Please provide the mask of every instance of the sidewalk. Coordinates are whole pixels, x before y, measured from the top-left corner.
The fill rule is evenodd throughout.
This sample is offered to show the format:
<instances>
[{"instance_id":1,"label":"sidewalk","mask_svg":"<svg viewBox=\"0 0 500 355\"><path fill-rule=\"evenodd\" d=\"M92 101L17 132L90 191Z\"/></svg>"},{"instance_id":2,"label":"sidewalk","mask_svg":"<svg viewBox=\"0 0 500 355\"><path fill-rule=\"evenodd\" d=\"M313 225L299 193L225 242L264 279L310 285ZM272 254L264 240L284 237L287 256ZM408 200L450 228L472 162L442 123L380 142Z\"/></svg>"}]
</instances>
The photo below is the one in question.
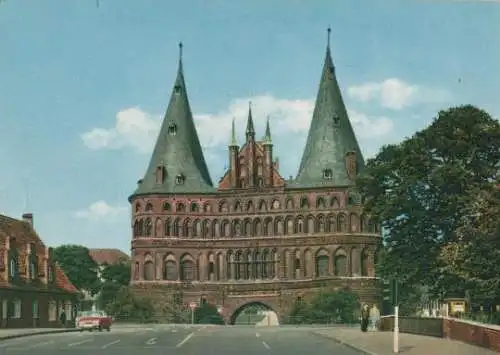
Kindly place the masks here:
<instances>
[{"instance_id":1,"label":"sidewalk","mask_svg":"<svg viewBox=\"0 0 500 355\"><path fill-rule=\"evenodd\" d=\"M28 336L56 333L72 332L79 331L75 328L22 328L20 329L0 329L0 341L10 339Z\"/></svg>"},{"instance_id":2,"label":"sidewalk","mask_svg":"<svg viewBox=\"0 0 500 355\"><path fill-rule=\"evenodd\" d=\"M462 355L498 355L498 353L490 350L456 341L439 338L399 333L399 353L405 355L441 355L445 354ZM393 332L370 332L362 333L359 328L334 328L331 329L312 331L316 334L328 338L365 353L369 355L393 355Z\"/></svg>"}]
</instances>

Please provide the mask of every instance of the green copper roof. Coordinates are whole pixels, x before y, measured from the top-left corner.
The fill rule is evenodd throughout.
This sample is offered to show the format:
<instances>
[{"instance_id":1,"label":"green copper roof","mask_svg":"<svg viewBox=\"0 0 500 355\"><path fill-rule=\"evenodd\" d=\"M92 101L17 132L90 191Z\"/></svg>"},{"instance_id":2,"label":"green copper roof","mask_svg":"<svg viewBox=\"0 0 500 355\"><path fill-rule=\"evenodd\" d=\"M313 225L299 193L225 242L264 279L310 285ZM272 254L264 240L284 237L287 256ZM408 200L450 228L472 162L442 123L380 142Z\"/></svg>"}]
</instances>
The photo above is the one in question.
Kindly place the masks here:
<instances>
[{"instance_id":1,"label":"green copper roof","mask_svg":"<svg viewBox=\"0 0 500 355\"><path fill-rule=\"evenodd\" d=\"M145 176L139 184L134 194L160 193L202 193L215 191L200 144L190 107L184 78L182 60L182 44L180 44L180 57L177 75L168 107L162 123L158 137ZM163 166L163 180L159 177Z\"/></svg>"},{"instance_id":2,"label":"green copper roof","mask_svg":"<svg viewBox=\"0 0 500 355\"><path fill-rule=\"evenodd\" d=\"M266 125L265 134L263 138L264 144L267 145L272 145L272 139L270 127L269 116L267 118Z\"/></svg>"},{"instance_id":3,"label":"green copper roof","mask_svg":"<svg viewBox=\"0 0 500 355\"><path fill-rule=\"evenodd\" d=\"M328 44L321 78L312 119L297 177L290 186L301 187L336 186L345 186L352 185L353 181L348 174L346 157L347 153L356 152L356 168L358 172L364 167L364 161L344 104L339 86L336 77L329 44Z\"/></svg>"}]
</instances>

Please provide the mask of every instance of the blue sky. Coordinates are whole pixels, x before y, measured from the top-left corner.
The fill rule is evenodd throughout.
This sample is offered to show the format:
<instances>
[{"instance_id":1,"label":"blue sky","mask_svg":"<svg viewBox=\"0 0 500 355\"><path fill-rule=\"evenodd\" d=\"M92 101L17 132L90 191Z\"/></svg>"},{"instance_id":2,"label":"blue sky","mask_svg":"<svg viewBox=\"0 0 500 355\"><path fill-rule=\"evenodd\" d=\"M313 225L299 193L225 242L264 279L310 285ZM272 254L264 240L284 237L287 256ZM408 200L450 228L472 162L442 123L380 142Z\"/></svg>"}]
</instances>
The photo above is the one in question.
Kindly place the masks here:
<instances>
[{"instance_id":1,"label":"blue sky","mask_svg":"<svg viewBox=\"0 0 500 355\"><path fill-rule=\"evenodd\" d=\"M282 176L295 175L309 124L325 51L327 26L332 28L331 45L338 78L360 143L367 157L375 154L382 144L396 142L424 127L440 109L459 104L476 104L498 118L500 114L500 45L500 3L469 1L285 0L221 1L101 0L98 8L95 0L4 0L0 7L0 212L17 218L25 211L33 212L37 231L48 244L80 243L93 247L117 247L129 252L131 235L128 197L145 170L161 117L167 105L176 71L179 40L184 42L184 66L190 101L214 181L218 180L226 163L231 117L235 117L242 138L248 101L252 101L258 130L262 135L266 115L270 115L276 153L280 158Z\"/></svg>"}]
</instances>

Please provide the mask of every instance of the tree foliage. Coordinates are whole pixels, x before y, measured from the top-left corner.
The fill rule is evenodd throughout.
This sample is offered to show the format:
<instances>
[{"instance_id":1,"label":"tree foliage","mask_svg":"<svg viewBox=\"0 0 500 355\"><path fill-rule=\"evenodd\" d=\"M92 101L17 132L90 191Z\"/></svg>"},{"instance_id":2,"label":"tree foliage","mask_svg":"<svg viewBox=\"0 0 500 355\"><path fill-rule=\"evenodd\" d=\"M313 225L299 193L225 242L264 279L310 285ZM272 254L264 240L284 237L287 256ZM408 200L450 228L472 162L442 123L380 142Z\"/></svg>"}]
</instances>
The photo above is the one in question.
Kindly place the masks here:
<instances>
[{"instance_id":1,"label":"tree foliage","mask_svg":"<svg viewBox=\"0 0 500 355\"><path fill-rule=\"evenodd\" d=\"M129 284L131 276L131 267L129 262L120 261L112 264L104 264L101 272L101 276L104 282L110 282L125 286Z\"/></svg>"},{"instance_id":2,"label":"tree foliage","mask_svg":"<svg viewBox=\"0 0 500 355\"><path fill-rule=\"evenodd\" d=\"M108 314L114 316L117 321L126 321L146 323L152 322L154 319L154 308L150 300L136 297L127 286L119 286L119 287L115 295L115 299L108 303L105 308Z\"/></svg>"},{"instance_id":3,"label":"tree foliage","mask_svg":"<svg viewBox=\"0 0 500 355\"><path fill-rule=\"evenodd\" d=\"M76 288L87 291L94 295L99 292L101 285L98 275L98 266L92 258L90 257L88 248L78 245L62 245L53 249L52 250L52 257L60 266L66 275Z\"/></svg>"},{"instance_id":4,"label":"tree foliage","mask_svg":"<svg viewBox=\"0 0 500 355\"><path fill-rule=\"evenodd\" d=\"M357 295L346 289L337 291L327 290L322 290L312 299L310 303L307 303L301 299L296 300L289 314L289 323L294 324L330 324L334 323L341 324L352 324L358 321L360 306Z\"/></svg>"},{"instance_id":5,"label":"tree foliage","mask_svg":"<svg viewBox=\"0 0 500 355\"><path fill-rule=\"evenodd\" d=\"M216 306L212 304L207 303L203 303L194 311L194 319L196 324L211 324L224 325L225 323L223 319L219 313Z\"/></svg>"},{"instance_id":6,"label":"tree foliage","mask_svg":"<svg viewBox=\"0 0 500 355\"><path fill-rule=\"evenodd\" d=\"M458 232L471 201L471 194L488 189L497 177L500 158L500 125L488 113L472 106L467 105L441 111L430 125L399 144L384 146L375 158L369 160L357 183L365 202L365 212L373 217L382 225L384 232L384 256L377 268L382 277L396 276L409 288L426 285L432 294L438 296L460 292L467 285L463 274L446 267L447 261L442 257L443 247L461 243Z\"/></svg>"}]
</instances>

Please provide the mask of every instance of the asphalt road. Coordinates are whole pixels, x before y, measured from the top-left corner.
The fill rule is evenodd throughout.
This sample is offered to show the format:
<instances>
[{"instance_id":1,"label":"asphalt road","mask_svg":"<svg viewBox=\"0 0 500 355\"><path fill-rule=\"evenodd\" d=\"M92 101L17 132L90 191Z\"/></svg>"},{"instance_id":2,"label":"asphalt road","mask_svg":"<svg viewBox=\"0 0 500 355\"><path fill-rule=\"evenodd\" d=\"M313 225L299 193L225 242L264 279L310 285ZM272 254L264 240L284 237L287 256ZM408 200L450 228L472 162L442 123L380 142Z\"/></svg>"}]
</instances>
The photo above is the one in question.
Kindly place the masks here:
<instances>
[{"instance_id":1,"label":"asphalt road","mask_svg":"<svg viewBox=\"0 0 500 355\"><path fill-rule=\"evenodd\" d=\"M182 355L256 355L266 354L289 355L304 355L310 353L317 355L361 355L357 351L311 333L315 329L286 327L264 327L260 328L240 326L227 327L223 326L179 326L157 325L113 329L109 332L83 332L40 335L0 341L0 355L16 354L59 355L101 354L106 355L140 355L144 354L155 355L175 354Z\"/></svg>"}]
</instances>

